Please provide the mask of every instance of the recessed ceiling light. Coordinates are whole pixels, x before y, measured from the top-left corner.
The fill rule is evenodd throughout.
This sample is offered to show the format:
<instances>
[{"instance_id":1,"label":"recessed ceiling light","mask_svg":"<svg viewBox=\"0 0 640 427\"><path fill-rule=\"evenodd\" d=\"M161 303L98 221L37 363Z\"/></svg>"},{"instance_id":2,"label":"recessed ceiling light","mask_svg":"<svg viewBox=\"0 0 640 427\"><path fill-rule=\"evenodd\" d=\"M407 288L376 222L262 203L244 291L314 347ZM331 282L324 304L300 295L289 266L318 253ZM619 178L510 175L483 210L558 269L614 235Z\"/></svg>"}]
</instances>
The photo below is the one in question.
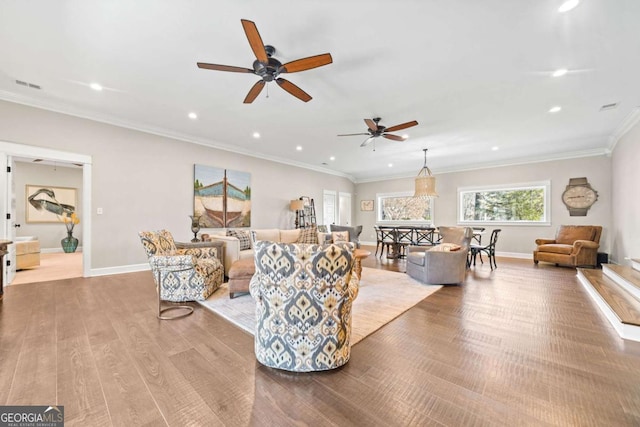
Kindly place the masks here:
<instances>
[{"instance_id":1,"label":"recessed ceiling light","mask_svg":"<svg viewBox=\"0 0 640 427\"><path fill-rule=\"evenodd\" d=\"M550 109L549 108L549 113L556 113L562 110L563 109L559 106L555 106Z\"/></svg>"},{"instance_id":2,"label":"recessed ceiling light","mask_svg":"<svg viewBox=\"0 0 640 427\"><path fill-rule=\"evenodd\" d=\"M394 164L390 163L389 162L388 167L392 168L390 167L393 167L393 165Z\"/></svg>"},{"instance_id":3,"label":"recessed ceiling light","mask_svg":"<svg viewBox=\"0 0 640 427\"><path fill-rule=\"evenodd\" d=\"M259 139L261 135L260 134L259 132L255 132L252 134L253 138L258 139Z\"/></svg>"},{"instance_id":4,"label":"recessed ceiling light","mask_svg":"<svg viewBox=\"0 0 640 427\"><path fill-rule=\"evenodd\" d=\"M403 134L401 137L406 140L407 139L409 138L409 135L407 134Z\"/></svg>"},{"instance_id":5,"label":"recessed ceiling light","mask_svg":"<svg viewBox=\"0 0 640 427\"><path fill-rule=\"evenodd\" d=\"M198 117L196 113L192 112L191 111L188 115L189 118L193 120L197 119Z\"/></svg>"},{"instance_id":6,"label":"recessed ceiling light","mask_svg":"<svg viewBox=\"0 0 640 427\"><path fill-rule=\"evenodd\" d=\"M555 71L552 74L553 77L560 77L566 75L568 71L567 69L559 69Z\"/></svg>"},{"instance_id":7,"label":"recessed ceiling light","mask_svg":"<svg viewBox=\"0 0 640 427\"><path fill-rule=\"evenodd\" d=\"M490 149L493 151L498 151L499 149L499 147L498 146L494 146Z\"/></svg>"},{"instance_id":8,"label":"recessed ceiling light","mask_svg":"<svg viewBox=\"0 0 640 427\"><path fill-rule=\"evenodd\" d=\"M558 8L558 12L562 13L567 12L573 9L579 4L579 0L567 0Z\"/></svg>"},{"instance_id":9,"label":"recessed ceiling light","mask_svg":"<svg viewBox=\"0 0 640 427\"><path fill-rule=\"evenodd\" d=\"M335 159L335 156L331 156L330 159L332 161L336 160Z\"/></svg>"},{"instance_id":10,"label":"recessed ceiling light","mask_svg":"<svg viewBox=\"0 0 640 427\"><path fill-rule=\"evenodd\" d=\"M302 146L296 146L296 150L298 151L302 151Z\"/></svg>"},{"instance_id":11,"label":"recessed ceiling light","mask_svg":"<svg viewBox=\"0 0 640 427\"><path fill-rule=\"evenodd\" d=\"M96 83L91 83L90 86L90 88L96 91L102 91L103 89L103 88L100 84Z\"/></svg>"}]
</instances>

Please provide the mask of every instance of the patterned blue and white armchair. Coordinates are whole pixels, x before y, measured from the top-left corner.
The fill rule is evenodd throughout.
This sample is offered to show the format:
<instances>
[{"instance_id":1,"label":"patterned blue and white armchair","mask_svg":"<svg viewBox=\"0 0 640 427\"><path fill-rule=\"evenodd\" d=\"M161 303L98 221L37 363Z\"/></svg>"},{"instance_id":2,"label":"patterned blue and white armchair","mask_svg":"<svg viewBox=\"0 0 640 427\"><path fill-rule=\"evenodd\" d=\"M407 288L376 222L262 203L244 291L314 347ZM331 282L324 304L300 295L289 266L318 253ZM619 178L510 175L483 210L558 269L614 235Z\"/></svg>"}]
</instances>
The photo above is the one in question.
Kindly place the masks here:
<instances>
[{"instance_id":1,"label":"patterned blue and white armchair","mask_svg":"<svg viewBox=\"0 0 640 427\"><path fill-rule=\"evenodd\" d=\"M221 247L203 247L203 245L180 244L178 249L170 232L166 230L160 230L156 232L140 232L139 236L147 254L156 285L158 287L158 273L160 273L160 299L166 301L180 302L185 301L203 301L222 285L224 273L224 269L220 259L222 258Z\"/></svg>"},{"instance_id":2,"label":"patterned blue and white armchair","mask_svg":"<svg viewBox=\"0 0 640 427\"><path fill-rule=\"evenodd\" d=\"M300 372L330 370L344 365L350 359L351 315L352 304L358 293L359 280L356 274L352 274L354 262L352 243L338 243L330 245L292 244L258 241L255 246L256 271L250 283L250 292L256 303L255 353L258 361L264 365L284 370Z\"/></svg>"}]
</instances>

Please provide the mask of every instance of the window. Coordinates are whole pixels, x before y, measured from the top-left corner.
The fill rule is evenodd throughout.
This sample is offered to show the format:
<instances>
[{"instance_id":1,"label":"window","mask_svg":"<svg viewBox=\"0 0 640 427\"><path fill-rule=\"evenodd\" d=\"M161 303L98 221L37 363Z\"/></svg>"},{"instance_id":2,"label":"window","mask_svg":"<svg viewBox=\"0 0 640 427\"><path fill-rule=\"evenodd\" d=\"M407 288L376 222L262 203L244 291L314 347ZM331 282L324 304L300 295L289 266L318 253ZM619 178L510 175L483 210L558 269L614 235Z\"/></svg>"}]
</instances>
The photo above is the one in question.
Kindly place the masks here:
<instances>
[{"instance_id":1,"label":"window","mask_svg":"<svg viewBox=\"0 0 640 427\"><path fill-rule=\"evenodd\" d=\"M413 198L413 192L400 192L398 193L391 193L377 194L377 222L384 224L409 224L413 223L426 224L433 224L433 199L421 198Z\"/></svg>"},{"instance_id":2,"label":"window","mask_svg":"<svg viewBox=\"0 0 640 427\"><path fill-rule=\"evenodd\" d=\"M489 224L544 225L550 225L549 204L550 182L541 182L498 186L468 187L458 189L458 221L462 224Z\"/></svg>"}]
</instances>

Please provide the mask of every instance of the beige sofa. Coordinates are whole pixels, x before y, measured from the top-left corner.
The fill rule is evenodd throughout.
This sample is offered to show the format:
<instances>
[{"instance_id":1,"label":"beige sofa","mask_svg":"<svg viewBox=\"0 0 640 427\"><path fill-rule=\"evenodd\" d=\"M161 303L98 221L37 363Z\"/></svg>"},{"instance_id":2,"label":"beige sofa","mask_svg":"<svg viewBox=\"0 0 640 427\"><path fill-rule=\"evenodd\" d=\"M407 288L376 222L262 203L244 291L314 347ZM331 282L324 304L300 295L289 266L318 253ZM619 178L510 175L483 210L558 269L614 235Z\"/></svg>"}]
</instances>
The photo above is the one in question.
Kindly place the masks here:
<instances>
[{"instance_id":1,"label":"beige sofa","mask_svg":"<svg viewBox=\"0 0 640 427\"><path fill-rule=\"evenodd\" d=\"M227 276L232 263L241 259L253 259L254 255L254 242L251 238L251 247L248 249L240 250L240 242L238 238L221 234L213 234L203 235L204 239L217 240L223 241L225 245L224 256L224 271ZM286 230L276 229L255 229L251 230L245 229L241 231L249 231L250 239L253 231L256 240L261 241L261 240L285 243L296 243L300 235L301 229L290 229ZM220 233L226 233L226 230L220 230Z\"/></svg>"}]
</instances>

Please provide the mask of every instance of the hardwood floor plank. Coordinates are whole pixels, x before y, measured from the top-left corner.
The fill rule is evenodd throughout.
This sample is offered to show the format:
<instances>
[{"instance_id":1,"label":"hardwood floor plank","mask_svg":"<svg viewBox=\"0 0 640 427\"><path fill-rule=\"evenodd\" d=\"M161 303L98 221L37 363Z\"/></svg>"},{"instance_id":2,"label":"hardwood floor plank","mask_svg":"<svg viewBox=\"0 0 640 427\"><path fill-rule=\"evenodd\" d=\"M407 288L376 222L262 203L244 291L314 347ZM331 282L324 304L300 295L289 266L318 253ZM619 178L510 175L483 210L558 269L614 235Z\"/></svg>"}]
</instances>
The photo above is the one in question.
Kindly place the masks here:
<instances>
[{"instance_id":1,"label":"hardwood floor plank","mask_svg":"<svg viewBox=\"0 0 640 427\"><path fill-rule=\"evenodd\" d=\"M57 382L56 369L57 365L56 352L57 345L56 334L56 326L57 310L55 306L55 282L46 282L37 287L37 297L30 301L32 310L23 332L24 340L18 354L14 377L6 400L8 405L25 405L32 404L53 405L58 404L57 397ZM12 299L5 299L1 304L13 303Z\"/></svg>"},{"instance_id":2,"label":"hardwood floor plank","mask_svg":"<svg viewBox=\"0 0 640 427\"><path fill-rule=\"evenodd\" d=\"M65 425L73 425L84 426L88 425L103 426L111 426L111 421L94 358L86 334L59 341L57 351L58 401L63 403L65 407Z\"/></svg>"},{"instance_id":3,"label":"hardwood floor plank","mask_svg":"<svg viewBox=\"0 0 640 427\"><path fill-rule=\"evenodd\" d=\"M112 425L125 427L146 425L153 426L159 426L167 424L142 377L137 370L134 362L130 357L125 345L120 340L109 340L101 343L95 342L91 346L101 384L108 407Z\"/></svg>"},{"instance_id":4,"label":"hardwood floor plank","mask_svg":"<svg viewBox=\"0 0 640 427\"><path fill-rule=\"evenodd\" d=\"M149 336L130 316L129 320L111 319L120 338L124 343L130 356L161 412L169 425L190 425L220 424L220 421L170 361L169 357L155 341L155 337Z\"/></svg>"}]
</instances>

